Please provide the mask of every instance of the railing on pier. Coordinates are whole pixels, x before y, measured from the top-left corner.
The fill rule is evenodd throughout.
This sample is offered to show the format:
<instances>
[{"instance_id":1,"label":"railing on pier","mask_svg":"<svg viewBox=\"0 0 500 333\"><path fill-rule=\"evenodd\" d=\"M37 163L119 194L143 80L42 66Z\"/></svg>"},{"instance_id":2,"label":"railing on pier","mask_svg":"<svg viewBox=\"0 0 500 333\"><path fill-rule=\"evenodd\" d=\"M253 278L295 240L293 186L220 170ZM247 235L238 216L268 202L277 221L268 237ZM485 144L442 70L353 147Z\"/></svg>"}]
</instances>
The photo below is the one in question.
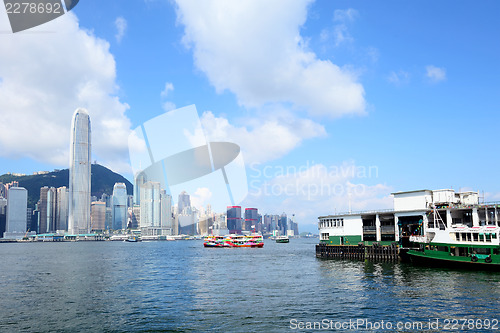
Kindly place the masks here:
<instances>
[{"instance_id":1,"label":"railing on pier","mask_svg":"<svg viewBox=\"0 0 500 333\"><path fill-rule=\"evenodd\" d=\"M377 243L367 246L362 243L358 245L339 245L317 244L316 247L316 257L327 259L350 259L365 260L365 259L381 261L395 261L399 260L399 248L396 242L389 245L381 245Z\"/></svg>"}]
</instances>

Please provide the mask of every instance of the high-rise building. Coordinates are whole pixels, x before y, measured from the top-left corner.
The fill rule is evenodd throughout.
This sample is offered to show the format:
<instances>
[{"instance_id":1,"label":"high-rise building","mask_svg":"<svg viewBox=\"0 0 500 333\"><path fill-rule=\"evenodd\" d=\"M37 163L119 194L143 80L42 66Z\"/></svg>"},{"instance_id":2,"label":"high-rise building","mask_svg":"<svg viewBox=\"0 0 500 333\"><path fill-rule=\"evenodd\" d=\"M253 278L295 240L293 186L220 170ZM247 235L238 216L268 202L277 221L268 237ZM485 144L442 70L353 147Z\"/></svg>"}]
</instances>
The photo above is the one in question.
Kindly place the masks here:
<instances>
[{"instance_id":1,"label":"high-rise building","mask_svg":"<svg viewBox=\"0 0 500 333\"><path fill-rule=\"evenodd\" d=\"M227 209L227 230L228 228L230 233L241 233L242 228L241 207L242 206L228 206Z\"/></svg>"},{"instance_id":2,"label":"high-rise building","mask_svg":"<svg viewBox=\"0 0 500 333\"><path fill-rule=\"evenodd\" d=\"M259 220L258 208L246 208L245 211L245 217L244 230L249 231L255 229Z\"/></svg>"},{"instance_id":3,"label":"high-rise building","mask_svg":"<svg viewBox=\"0 0 500 333\"><path fill-rule=\"evenodd\" d=\"M65 186L57 188L57 193L56 216L56 230L68 230L68 219L69 197L69 189Z\"/></svg>"},{"instance_id":4,"label":"high-rise building","mask_svg":"<svg viewBox=\"0 0 500 333\"><path fill-rule=\"evenodd\" d=\"M127 203L128 199L126 185L123 183L115 183L113 190L112 201L112 230L119 230L127 228L128 214L128 210Z\"/></svg>"},{"instance_id":5,"label":"high-rise building","mask_svg":"<svg viewBox=\"0 0 500 333\"><path fill-rule=\"evenodd\" d=\"M105 202L96 201L91 203L91 230L94 231L100 231L100 232L104 231L105 227L106 204Z\"/></svg>"},{"instance_id":6,"label":"high-rise building","mask_svg":"<svg viewBox=\"0 0 500 333\"><path fill-rule=\"evenodd\" d=\"M134 193L134 202L136 205L140 205L141 191L142 186L147 182L147 179L145 173L141 172L140 172L135 176Z\"/></svg>"},{"instance_id":7,"label":"high-rise building","mask_svg":"<svg viewBox=\"0 0 500 333\"><path fill-rule=\"evenodd\" d=\"M2 238L6 229L6 215L7 199L0 197L0 238ZM0 183L0 187L4 185L1 185Z\"/></svg>"},{"instance_id":8,"label":"high-rise building","mask_svg":"<svg viewBox=\"0 0 500 333\"><path fill-rule=\"evenodd\" d=\"M140 200L141 213L140 214L140 227L144 234L151 235L155 235L159 234L159 230L161 226L161 207L160 186L160 182L145 182L140 190L141 197Z\"/></svg>"},{"instance_id":9,"label":"high-rise building","mask_svg":"<svg viewBox=\"0 0 500 333\"><path fill-rule=\"evenodd\" d=\"M38 232L42 234L55 231L56 211L56 189L53 187L49 187L45 186L40 189L39 211L40 209Z\"/></svg>"},{"instance_id":10,"label":"high-rise building","mask_svg":"<svg viewBox=\"0 0 500 333\"><path fill-rule=\"evenodd\" d=\"M181 214L186 207L190 207L191 205L190 200L190 196L184 191L183 191L179 194L178 199L178 213Z\"/></svg>"},{"instance_id":11,"label":"high-rise building","mask_svg":"<svg viewBox=\"0 0 500 333\"><path fill-rule=\"evenodd\" d=\"M89 115L86 109L79 108L74 113L71 126L69 180L69 211L68 230L70 234L90 233L90 204L91 182L91 124Z\"/></svg>"},{"instance_id":12,"label":"high-rise building","mask_svg":"<svg viewBox=\"0 0 500 333\"><path fill-rule=\"evenodd\" d=\"M6 198L6 189L3 183L1 181L0 183L0 198Z\"/></svg>"},{"instance_id":13,"label":"high-rise building","mask_svg":"<svg viewBox=\"0 0 500 333\"><path fill-rule=\"evenodd\" d=\"M165 235L173 235L173 229L172 206L172 199L171 195L167 194L165 190L160 190L161 212L160 214L162 234Z\"/></svg>"},{"instance_id":14,"label":"high-rise building","mask_svg":"<svg viewBox=\"0 0 500 333\"><path fill-rule=\"evenodd\" d=\"M27 221L27 189L20 187L12 187L8 189L7 198L6 226L6 232L4 233L4 237L9 237L8 233L12 235L18 234L22 237L26 231Z\"/></svg>"},{"instance_id":15,"label":"high-rise building","mask_svg":"<svg viewBox=\"0 0 500 333\"><path fill-rule=\"evenodd\" d=\"M134 205L133 207L129 207L130 221L130 228L132 229L136 229L140 227L140 216L141 214L139 205Z\"/></svg>"}]
</instances>

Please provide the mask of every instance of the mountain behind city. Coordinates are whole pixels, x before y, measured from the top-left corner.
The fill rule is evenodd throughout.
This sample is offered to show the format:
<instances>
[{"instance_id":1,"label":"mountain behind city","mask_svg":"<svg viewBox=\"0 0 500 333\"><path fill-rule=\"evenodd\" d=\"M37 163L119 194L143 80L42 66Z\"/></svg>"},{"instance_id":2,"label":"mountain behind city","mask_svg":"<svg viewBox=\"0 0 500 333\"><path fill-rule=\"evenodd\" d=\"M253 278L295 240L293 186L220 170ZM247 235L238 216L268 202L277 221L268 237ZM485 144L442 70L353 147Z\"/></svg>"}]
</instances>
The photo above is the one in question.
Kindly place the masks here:
<instances>
[{"instance_id":1,"label":"mountain behind city","mask_svg":"<svg viewBox=\"0 0 500 333\"><path fill-rule=\"evenodd\" d=\"M5 174L0 176L0 182L5 184L14 181L19 182L19 186L27 189L28 193L28 207L33 208L40 197L40 188L45 186L58 188L64 186L69 187L69 169L63 169L41 174L27 175ZM133 195L133 185L124 177L99 164L91 164L91 195L95 196L99 199L103 193L111 195L113 191L114 184L118 182L125 183L127 190L127 194Z\"/></svg>"}]
</instances>

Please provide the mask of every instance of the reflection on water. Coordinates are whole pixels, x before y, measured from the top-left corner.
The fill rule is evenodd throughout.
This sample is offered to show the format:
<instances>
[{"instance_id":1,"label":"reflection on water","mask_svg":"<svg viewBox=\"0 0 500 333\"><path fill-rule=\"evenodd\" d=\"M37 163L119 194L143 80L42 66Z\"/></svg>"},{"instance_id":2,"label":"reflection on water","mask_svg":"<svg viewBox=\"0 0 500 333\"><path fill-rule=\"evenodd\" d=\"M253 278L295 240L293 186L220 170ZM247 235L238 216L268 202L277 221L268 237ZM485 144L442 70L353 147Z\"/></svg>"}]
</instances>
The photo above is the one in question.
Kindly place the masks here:
<instances>
[{"instance_id":1,"label":"reflection on water","mask_svg":"<svg viewBox=\"0 0 500 333\"><path fill-rule=\"evenodd\" d=\"M311 322L324 320L346 321L361 318L374 321L427 321L432 318L465 318L494 319L500 309L499 298L500 274L419 267L397 263L380 263L364 261L324 260L315 258L314 246L318 241L299 239L283 245L267 240L263 249L205 249L200 241L154 242L130 243L124 242L0 244L0 289L2 300L2 313L0 317L0 331L26 330L43 332L62 331L149 331L153 330L194 331L218 330L248 332L289 331L291 318L299 322Z\"/></svg>"}]
</instances>

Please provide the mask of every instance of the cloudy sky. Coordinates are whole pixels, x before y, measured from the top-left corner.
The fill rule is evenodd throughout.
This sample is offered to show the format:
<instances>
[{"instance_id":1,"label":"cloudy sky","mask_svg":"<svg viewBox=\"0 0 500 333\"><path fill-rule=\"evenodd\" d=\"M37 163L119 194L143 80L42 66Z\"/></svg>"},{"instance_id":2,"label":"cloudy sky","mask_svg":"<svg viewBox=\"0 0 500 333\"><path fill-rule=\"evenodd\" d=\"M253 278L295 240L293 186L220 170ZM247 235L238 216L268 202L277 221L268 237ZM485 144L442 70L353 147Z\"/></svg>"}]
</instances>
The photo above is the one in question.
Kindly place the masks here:
<instances>
[{"instance_id":1,"label":"cloudy sky","mask_svg":"<svg viewBox=\"0 0 500 333\"><path fill-rule=\"evenodd\" d=\"M78 106L88 108L92 120L94 160L131 178L127 139L131 130L166 111L195 104L208 140L235 142L242 148L250 192L241 206L259 208L260 212L294 214L303 230L314 230L317 216L342 211L392 207L391 191L448 188L484 191L486 201L500 200L500 184L495 177L500 161L495 152L500 104L500 24L497 17L500 9L498 1L313 1L293 0L249 1L86 0L79 3L71 12L46 24L12 35L5 10L0 10L0 174L11 172L29 173L68 167L70 117ZM192 193L197 204L210 203L210 189L201 188Z\"/></svg>"}]
</instances>

